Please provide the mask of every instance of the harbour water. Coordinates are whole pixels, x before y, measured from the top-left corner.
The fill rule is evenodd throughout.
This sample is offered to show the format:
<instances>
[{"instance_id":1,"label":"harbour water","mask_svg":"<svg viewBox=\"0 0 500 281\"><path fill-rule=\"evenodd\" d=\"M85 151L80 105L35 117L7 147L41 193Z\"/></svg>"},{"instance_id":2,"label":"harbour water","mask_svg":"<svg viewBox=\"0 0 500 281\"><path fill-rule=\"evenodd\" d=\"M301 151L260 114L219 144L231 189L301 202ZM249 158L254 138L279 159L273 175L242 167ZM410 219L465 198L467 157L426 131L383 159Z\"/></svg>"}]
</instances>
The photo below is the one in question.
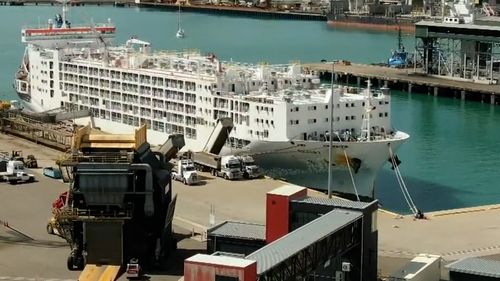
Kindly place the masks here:
<instances>
[{"instance_id":1,"label":"harbour water","mask_svg":"<svg viewBox=\"0 0 500 281\"><path fill-rule=\"evenodd\" d=\"M182 13L182 25L186 33L185 39L176 39L177 13L148 9L87 6L70 8L69 17L73 23L103 22L110 18L118 27L117 42L122 42L132 36L151 42L154 48L171 50L198 49L203 52L212 52L224 60L251 62L287 63L292 60L315 62L324 59L342 59L362 63L383 62L397 45L397 34L349 29L333 29L322 22L256 19L191 13ZM487 104L393 91L392 118L395 127L410 134L412 138L397 152L402 162L400 168L416 204L422 211L428 211L500 203L500 191L497 187L500 177L497 168L500 163L500 147L496 144L500 136L500 108ZM0 26L0 99L15 99L15 94L12 88L12 79L21 59L24 47L20 41L20 29L26 25L45 25L48 18L53 18L60 8L55 6L36 6L14 7L0 7L0 16L4 24ZM388 164L380 174L377 183L377 196L384 208L400 212L408 212L407 207L392 170ZM310 187L326 186L328 174L324 172L288 176L290 181ZM409 35L403 39L408 49L413 45L414 39Z\"/></svg>"}]
</instances>

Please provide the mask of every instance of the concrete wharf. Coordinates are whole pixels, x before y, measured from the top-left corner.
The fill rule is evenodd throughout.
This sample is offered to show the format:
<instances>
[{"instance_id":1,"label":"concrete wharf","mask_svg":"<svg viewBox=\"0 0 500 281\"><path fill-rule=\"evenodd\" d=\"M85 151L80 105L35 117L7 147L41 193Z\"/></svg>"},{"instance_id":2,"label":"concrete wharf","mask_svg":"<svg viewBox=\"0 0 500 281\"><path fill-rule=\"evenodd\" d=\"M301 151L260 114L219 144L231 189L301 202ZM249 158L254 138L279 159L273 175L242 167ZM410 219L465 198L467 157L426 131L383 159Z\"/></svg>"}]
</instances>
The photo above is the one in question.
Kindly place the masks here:
<instances>
[{"instance_id":1,"label":"concrete wharf","mask_svg":"<svg viewBox=\"0 0 500 281\"><path fill-rule=\"evenodd\" d=\"M359 64L354 64L343 62L338 62L333 65L335 81L348 84L366 85L366 80L370 79L373 86L387 86L392 89L418 93L422 93L431 94L435 96L445 96L457 98L474 100L496 104L500 101L500 85L496 85L472 82L463 80L448 79L436 76L426 75L408 68L391 68L383 66ZM332 70L332 63L306 63L302 65L312 71L316 71L320 73L322 78L330 79Z\"/></svg>"},{"instance_id":2,"label":"concrete wharf","mask_svg":"<svg viewBox=\"0 0 500 281\"><path fill-rule=\"evenodd\" d=\"M488 256L494 259L500 259L500 248L498 237L500 205L493 205L473 208L427 213L427 220L416 220L411 216L402 216L379 209L378 216L379 248L379 268L381 276L387 276L420 252L442 255L445 264L463 257L474 256ZM13 187L5 183L0 183L0 220L5 221L34 240L30 240L11 232L0 224L0 280L76 280L80 272L66 270L65 263L69 248L64 240L47 234L45 229L51 210L51 203L69 186L63 182L43 176L42 169L34 169L29 172L36 174L36 182ZM173 182L173 190L178 196L174 220L175 227L181 238L174 271L160 272L152 276L150 280L178 280L183 273L182 269L183 259L203 251L206 245L194 239L189 239L191 232L202 234L209 227L211 210L215 210L214 215L215 224L227 220L252 222L261 224L265 223L265 197L267 192L285 184L279 180L265 179L242 181L229 181L203 173L201 176L204 183L198 186L187 186L177 181ZM59 158L63 153L29 141L0 133L0 150L8 151L22 148L24 155L35 154L40 167L55 166L54 160ZM327 196L311 190L310 194L316 197Z\"/></svg>"}]
</instances>

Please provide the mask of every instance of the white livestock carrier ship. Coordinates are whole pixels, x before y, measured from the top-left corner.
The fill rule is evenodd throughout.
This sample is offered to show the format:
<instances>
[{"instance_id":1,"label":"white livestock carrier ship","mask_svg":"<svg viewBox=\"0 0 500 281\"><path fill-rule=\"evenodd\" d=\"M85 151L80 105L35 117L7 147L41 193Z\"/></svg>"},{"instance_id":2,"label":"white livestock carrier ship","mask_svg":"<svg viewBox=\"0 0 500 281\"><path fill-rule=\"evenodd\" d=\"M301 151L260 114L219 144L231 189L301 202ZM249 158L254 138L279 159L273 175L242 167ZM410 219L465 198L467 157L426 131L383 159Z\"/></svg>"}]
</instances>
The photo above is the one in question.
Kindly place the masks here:
<instances>
[{"instance_id":1,"label":"white livestock carrier ship","mask_svg":"<svg viewBox=\"0 0 500 281\"><path fill-rule=\"evenodd\" d=\"M185 149L199 152L203 149L219 118L228 117L233 118L234 126L223 154L250 154L265 167L276 166L287 174L296 171L326 171L328 164L330 122L333 122L333 158L332 185L335 192L354 194L356 189L360 196L373 197L373 185L377 173L388 159L409 136L403 132L394 130L391 125L390 98L387 91L365 90L359 93L348 93L345 88L321 85L318 74L306 70L298 64L282 65L254 65L220 61L212 54L161 52L153 52L149 43L134 38L129 40L122 46L110 46L116 30L112 23L86 26L71 26L65 15L67 7L63 2L63 13L44 27L22 29L22 40L27 46L15 81L16 91L28 110L40 112L61 108L68 111L87 110L91 112L93 125L111 133L126 133L142 124L148 125L148 142L161 145L169 134L183 134L186 141ZM333 118L328 117L333 103Z\"/></svg>"}]
</instances>

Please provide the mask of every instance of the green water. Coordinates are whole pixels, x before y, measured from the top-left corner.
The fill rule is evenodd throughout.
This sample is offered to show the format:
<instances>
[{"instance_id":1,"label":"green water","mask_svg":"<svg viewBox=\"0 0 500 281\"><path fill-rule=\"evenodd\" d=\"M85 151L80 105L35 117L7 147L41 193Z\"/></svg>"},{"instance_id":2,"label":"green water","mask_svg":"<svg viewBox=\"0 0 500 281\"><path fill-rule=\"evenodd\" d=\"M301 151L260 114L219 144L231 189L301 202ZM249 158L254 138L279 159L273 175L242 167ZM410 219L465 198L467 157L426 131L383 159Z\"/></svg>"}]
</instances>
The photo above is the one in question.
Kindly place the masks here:
<instances>
[{"instance_id":1,"label":"green water","mask_svg":"<svg viewBox=\"0 0 500 281\"><path fill-rule=\"evenodd\" d=\"M257 19L189 13L182 13L182 24L187 36L181 40L175 38L177 27L177 13L145 9L86 6L70 8L69 19L74 23L103 22L110 18L118 27L117 42L122 42L133 35L152 43L154 48L179 50L188 49L198 49L205 53L212 52L222 59L249 62L287 63L292 60L314 62L323 59L344 59L363 63L384 62L397 44L397 35L393 33L330 28L323 22ZM484 104L416 94L410 94L393 91L392 118L395 127L410 134L411 138L397 153L403 162L400 168L415 202L419 208L425 211L473 206L485 204L500 203L500 189L496 188L500 177L497 168L500 164L500 146L496 144L500 137L500 108ZM20 41L20 29L27 24L44 24L59 11L58 7L44 6L8 7L0 7L0 17L3 23L0 27L0 93L0 99L12 99L16 97L11 85L13 76L22 56L24 48ZM385 166L377 182L377 196L385 208L397 211L408 211L392 170ZM292 181L310 186L326 185L327 175L312 175L308 177L296 177ZM408 49L414 44L413 36L405 36L404 42Z\"/></svg>"}]
</instances>

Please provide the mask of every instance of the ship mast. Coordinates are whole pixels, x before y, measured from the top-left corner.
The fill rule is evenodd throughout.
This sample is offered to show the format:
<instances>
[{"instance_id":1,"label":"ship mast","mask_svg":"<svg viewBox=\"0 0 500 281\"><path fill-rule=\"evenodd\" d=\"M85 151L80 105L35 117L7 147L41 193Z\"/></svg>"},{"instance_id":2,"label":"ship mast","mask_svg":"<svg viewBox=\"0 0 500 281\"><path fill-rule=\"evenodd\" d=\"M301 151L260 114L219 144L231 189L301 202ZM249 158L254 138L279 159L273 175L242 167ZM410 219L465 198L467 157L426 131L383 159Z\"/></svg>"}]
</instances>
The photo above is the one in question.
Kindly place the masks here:
<instances>
[{"instance_id":1,"label":"ship mast","mask_svg":"<svg viewBox=\"0 0 500 281\"><path fill-rule=\"evenodd\" d=\"M366 141L370 141L371 140L371 136L370 115L373 108L371 104L371 99L372 95L371 90L371 81L369 80L368 79L367 84L366 95L367 99L365 103L365 112L363 120L362 131L362 132L366 137Z\"/></svg>"},{"instance_id":2,"label":"ship mast","mask_svg":"<svg viewBox=\"0 0 500 281\"><path fill-rule=\"evenodd\" d=\"M66 14L68 10L68 5L69 0L58 0L62 5L62 23L61 28L67 28L66 19Z\"/></svg>"},{"instance_id":3,"label":"ship mast","mask_svg":"<svg viewBox=\"0 0 500 281\"><path fill-rule=\"evenodd\" d=\"M329 103L330 109L330 115L328 119L330 124L329 137L329 148L328 155L329 153L328 168L328 198L332 199L332 165L333 157L332 153L333 153L332 149L333 129L333 110L334 102L333 104L334 84L333 86L335 76L334 71L335 62L333 60L332 65L331 82L330 105Z\"/></svg>"}]
</instances>

